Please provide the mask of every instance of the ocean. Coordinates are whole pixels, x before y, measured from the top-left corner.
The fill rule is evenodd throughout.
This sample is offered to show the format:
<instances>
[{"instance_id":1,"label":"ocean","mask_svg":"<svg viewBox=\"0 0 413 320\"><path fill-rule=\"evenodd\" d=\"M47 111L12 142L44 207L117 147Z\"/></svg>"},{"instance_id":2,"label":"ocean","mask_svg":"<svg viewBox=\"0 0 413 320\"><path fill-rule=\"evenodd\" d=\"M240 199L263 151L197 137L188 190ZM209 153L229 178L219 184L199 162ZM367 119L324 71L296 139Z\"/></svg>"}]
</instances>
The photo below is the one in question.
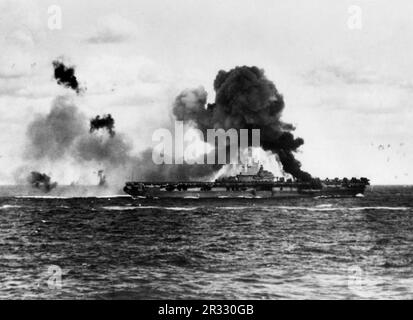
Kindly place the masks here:
<instances>
[{"instance_id":1,"label":"ocean","mask_svg":"<svg viewBox=\"0 0 413 320\"><path fill-rule=\"evenodd\" d=\"M10 190L0 189L0 212L0 299L413 299L413 187L392 187L374 186L361 198L243 199L226 199L136 200L129 197L95 197L83 198L12 196Z\"/></svg>"}]
</instances>

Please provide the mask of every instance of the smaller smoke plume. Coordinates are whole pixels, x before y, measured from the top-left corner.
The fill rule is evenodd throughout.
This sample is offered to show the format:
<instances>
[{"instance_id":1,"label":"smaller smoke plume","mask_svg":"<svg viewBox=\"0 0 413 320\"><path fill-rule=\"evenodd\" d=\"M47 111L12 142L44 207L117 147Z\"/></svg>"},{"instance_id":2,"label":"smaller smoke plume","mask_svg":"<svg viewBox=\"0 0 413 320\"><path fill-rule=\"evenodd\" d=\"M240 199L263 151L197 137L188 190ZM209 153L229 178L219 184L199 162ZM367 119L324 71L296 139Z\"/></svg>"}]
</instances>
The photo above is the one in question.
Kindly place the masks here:
<instances>
[{"instance_id":1,"label":"smaller smoke plume","mask_svg":"<svg viewBox=\"0 0 413 320\"><path fill-rule=\"evenodd\" d=\"M99 170L98 172L99 182L98 186L101 187L105 187L107 185L106 176L104 173L104 170Z\"/></svg>"},{"instance_id":2,"label":"smaller smoke plume","mask_svg":"<svg viewBox=\"0 0 413 320\"><path fill-rule=\"evenodd\" d=\"M48 175L37 172L33 171L35 172L31 172L31 173L27 179L31 186L34 188L41 190L45 192L49 192L53 189L57 187L57 183L56 182L52 183L51 179Z\"/></svg>"},{"instance_id":3,"label":"smaller smoke plume","mask_svg":"<svg viewBox=\"0 0 413 320\"><path fill-rule=\"evenodd\" d=\"M75 75L75 71L74 67L68 67L60 60L57 60L53 61L54 72L54 76L57 81L58 84L64 86L64 87L73 89L77 94L79 94L84 91L84 89L80 87L80 85Z\"/></svg>"},{"instance_id":4,"label":"smaller smoke plume","mask_svg":"<svg viewBox=\"0 0 413 320\"><path fill-rule=\"evenodd\" d=\"M90 123L90 133L92 133L95 131L102 129L106 129L112 138L115 136L114 126L115 122L111 115L109 114L102 117L98 116L91 120Z\"/></svg>"},{"instance_id":5,"label":"smaller smoke plume","mask_svg":"<svg viewBox=\"0 0 413 320\"><path fill-rule=\"evenodd\" d=\"M103 136L90 133L88 126L88 119L77 107L69 97L57 97L54 101L51 109L49 113L44 115L39 115L29 124L27 132L27 143L25 155L30 159L39 160L50 160L54 161L67 159L67 157L87 162L94 161L112 167L118 167L123 165L130 160L131 145L124 135L118 134L115 136Z\"/></svg>"},{"instance_id":6,"label":"smaller smoke plume","mask_svg":"<svg viewBox=\"0 0 413 320\"><path fill-rule=\"evenodd\" d=\"M32 159L40 160L45 158L55 160L65 156L68 153L70 153L76 141L82 136L87 136L87 119L85 115L79 111L70 98L66 97L57 97L54 101L51 109L49 113L45 115L37 115L35 119L28 125L27 134L28 141L26 153L26 156Z\"/></svg>"}]
</instances>

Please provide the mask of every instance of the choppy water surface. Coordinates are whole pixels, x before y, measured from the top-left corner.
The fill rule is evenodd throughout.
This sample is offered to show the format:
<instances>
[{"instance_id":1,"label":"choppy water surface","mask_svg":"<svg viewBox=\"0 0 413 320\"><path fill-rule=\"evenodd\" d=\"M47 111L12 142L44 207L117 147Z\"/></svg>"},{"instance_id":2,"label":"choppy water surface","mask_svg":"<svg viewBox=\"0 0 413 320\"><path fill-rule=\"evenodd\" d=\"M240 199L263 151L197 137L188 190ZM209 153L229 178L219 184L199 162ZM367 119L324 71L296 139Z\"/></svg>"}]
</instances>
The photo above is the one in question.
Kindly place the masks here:
<instances>
[{"instance_id":1,"label":"choppy water surface","mask_svg":"<svg viewBox=\"0 0 413 320\"><path fill-rule=\"evenodd\" d=\"M369 298L413 298L413 187L374 187L364 198L267 200L261 199L173 200L134 200L130 198L89 198L85 199L17 198L0 198L0 298L115 299L190 299L194 298L217 299L249 299L342 298L346 299ZM59 285L59 267L62 271L61 289Z\"/></svg>"}]
</instances>

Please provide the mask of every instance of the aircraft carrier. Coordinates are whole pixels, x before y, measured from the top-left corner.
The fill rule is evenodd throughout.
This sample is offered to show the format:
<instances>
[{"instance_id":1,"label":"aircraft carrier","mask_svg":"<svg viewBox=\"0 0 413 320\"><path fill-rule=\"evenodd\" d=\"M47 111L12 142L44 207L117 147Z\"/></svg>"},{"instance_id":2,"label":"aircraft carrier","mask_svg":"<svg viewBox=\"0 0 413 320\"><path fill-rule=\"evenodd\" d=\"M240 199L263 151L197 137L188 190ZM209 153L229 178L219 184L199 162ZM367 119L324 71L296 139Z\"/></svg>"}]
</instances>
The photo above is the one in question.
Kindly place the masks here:
<instances>
[{"instance_id":1,"label":"aircraft carrier","mask_svg":"<svg viewBox=\"0 0 413 320\"><path fill-rule=\"evenodd\" d=\"M337 197L351 197L360 196L364 194L366 187L370 184L367 178L336 179L329 180L313 179L309 181L300 181L292 179L276 178L271 172L264 170L263 165L259 166L247 166L245 170L234 176L221 178L211 182L192 181L184 182L145 182L141 181L127 182L124 188L124 192L136 198L150 198L154 199L161 198L265 198L298 197L303 197L307 196L312 197L320 196Z\"/></svg>"}]
</instances>

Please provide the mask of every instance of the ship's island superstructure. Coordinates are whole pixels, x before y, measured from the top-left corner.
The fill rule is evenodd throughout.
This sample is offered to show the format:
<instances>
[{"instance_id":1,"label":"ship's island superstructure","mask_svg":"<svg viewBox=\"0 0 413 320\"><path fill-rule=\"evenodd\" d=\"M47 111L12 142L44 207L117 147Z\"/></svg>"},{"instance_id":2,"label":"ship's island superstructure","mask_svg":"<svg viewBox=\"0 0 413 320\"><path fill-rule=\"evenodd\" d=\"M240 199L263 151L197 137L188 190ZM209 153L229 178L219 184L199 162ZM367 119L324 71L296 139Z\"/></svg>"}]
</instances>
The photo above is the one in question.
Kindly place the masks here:
<instances>
[{"instance_id":1,"label":"ship's island superstructure","mask_svg":"<svg viewBox=\"0 0 413 320\"><path fill-rule=\"evenodd\" d=\"M217 179L213 182L199 182L195 181L181 182L127 182L124 188L125 192L133 197L154 198L235 198L239 197L254 198L266 198L304 196L356 196L364 193L366 188L369 184L369 180L365 178L340 179L336 178L332 180L328 179L324 180L316 179L309 181L301 181L293 179L277 178L270 172L264 169L262 165L247 165L243 171L236 175Z\"/></svg>"}]
</instances>

